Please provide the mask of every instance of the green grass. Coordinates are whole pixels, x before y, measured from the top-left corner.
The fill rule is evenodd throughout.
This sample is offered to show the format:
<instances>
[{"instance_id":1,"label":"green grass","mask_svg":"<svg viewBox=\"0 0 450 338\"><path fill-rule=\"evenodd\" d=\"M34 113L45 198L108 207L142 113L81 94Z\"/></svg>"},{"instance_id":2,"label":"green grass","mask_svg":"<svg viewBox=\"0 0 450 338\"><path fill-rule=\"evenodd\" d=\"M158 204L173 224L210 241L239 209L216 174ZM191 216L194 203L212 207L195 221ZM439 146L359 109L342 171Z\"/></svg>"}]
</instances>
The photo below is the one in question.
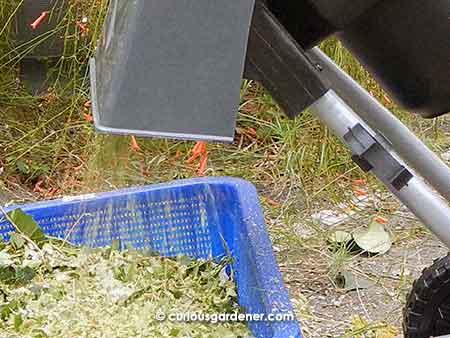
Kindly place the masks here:
<instances>
[{"instance_id":1,"label":"green grass","mask_svg":"<svg viewBox=\"0 0 450 338\"><path fill-rule=\"evenodd\" d=\"M84 116L90 112L84 105L89 99L88 58L93 55L109 0L70 1L69 9L56 30L64 35L64 56L54 62L55 80L47 95L33 98L22 84L17 82L19 61L32 51L29 44L21 45L14 42L11 28L14 23L14 15L21 3L2 0L0 4L0 94L0 118L3 122L0 138L0 165L4 168L5 186L20 184L31 191L39 181L46 190L53 188L65 194L151 183L196 176L195 167L185 163L193 143L161 140L138 139L142 151L137 153L129 150L129 137L100 135L95 133L90 122L85 121ZM348 152L332 134L309 113L305 111L292 121L285 117L270 96L256 83L246 80L242 86L242 96L235 142L231 144L208 144L209 159L205 175L226 175L242 177L251 181L261 188L262 199L282 204L277 210L297 212L300 203L303 208L311 209L322 203L337 203L347 196L352 179L366 177L351 161ZM403 113L386 100L386 96L377 84L359 65L337 40L331 39L322 44L322 49L380 100L385 103L437 150L450 144L442 133L437 132L440 122L423 121L408 113ZM83 17L89 18L89 33L83 36L74 24ZM37 39L30 45L35 46L42 41Z\"/></svg>"},{"instance_id":2,"label":"green grass","mask_svg":"<svg viewBox=\"0 0 450 338\"><path fill-rule=\"evenodd\" d=\"M185 163L194 142L146 139L138 138L141 151L131 151L129 136L98 135L84 116L90 113L86 103L89 99L88 58L93 55L109 0L70 0L69 10L54 33L65 37L64 56L54 62L55 81L45 96L34 97L29 94L23 83L18 82L18 64L41 40L19 46L13 39L12 30L15 12L22 1L0 0L0 170L0 189L9 191L12 198L43 199L60 195L113 189L131 185L141 185L197 176L195 164ZM317 274L330 278L343 266L349 265L353 258L344 251L332 253L325 250L328 232L313 224L307 224L315 234L307 239L300 238L295 229L299 222L304 223L312 212L337 204L349 198L353 179L366 178L371 189L381 188L373 177L365 175L350 159L349 153L324 125L306 111L293 120L286 118L268 93L255 82L243 81L236 136L232 144L208 144L209 158L205 175L212 176L225 175L241 177L254 183L259 191L274 244L282 248L277 257L281 263L292 264L299 260L307 266L313 266ZM440 153L450 146L450 125L447 117L435 120L425 120L397 108L377 84L337 40L329 39L322 44L322 49L420 136L431 148ZM89 18L89 33L84 36L76 29L75 22L85 16ZM385 202L378 206L378 213L389 213L399 205ZM403 242L418 236L414 229L401 234Z\"/></svg>"},{"instance_id":3,"label":"green grass","mask_svg":"<svg viewBox=\"0 0 450 338\"><path fill-rule=\"evenodd\" d=\"M31 188L39 181L68 193L119 186L150 183L195 176L196 170L184 162L193 143L155 140L138 140L143 152L135 153L129 150L127 137L98 135L83 117L89 111L83 106L89 98L87 70L87 60L93 54L100 31L108 0L70 1L69 9L54 34L63 34L65 39L64 56L55 63L56 81L45 97L32 97L17 80L18 64L41 40L37 39L32 44L18 45L12 40L11 28L14 22L14 14L21 3L2 0L0 4L0 43L2 56L0 60L0 117L4 123L4 131L0 137L0 156L6 176ZM292 120L286 118L272 99L258 84L246 81L242 87L242 95L236 141L231 145L211 144L207 147L210 153L206 174L238 176L250 180L267 192L267 197L281 202L287 193L291 196L303 196L303 203L310 207L318 201L339 201L352 178L365 176L350 160L347 151L328 130L307 112ZM382 101L385 96L377 85L336 40L329 40L323 44L323 49ZM85 16L89 19L89 33L83 37L74 24ZM435 129L428 121L425 126L415 123L427 136L436 138ZM183 156L175 158L180 151Z\"/></svg>"}]
</instances>

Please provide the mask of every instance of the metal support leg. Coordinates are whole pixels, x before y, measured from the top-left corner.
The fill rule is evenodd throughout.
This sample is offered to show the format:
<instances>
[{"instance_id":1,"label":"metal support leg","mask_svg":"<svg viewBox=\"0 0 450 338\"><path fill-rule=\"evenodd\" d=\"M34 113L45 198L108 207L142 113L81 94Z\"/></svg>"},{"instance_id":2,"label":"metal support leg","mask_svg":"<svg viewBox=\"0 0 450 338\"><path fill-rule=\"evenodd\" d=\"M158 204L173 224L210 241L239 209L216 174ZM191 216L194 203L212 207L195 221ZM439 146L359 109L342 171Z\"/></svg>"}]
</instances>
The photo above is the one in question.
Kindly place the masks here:
<instances>
[{"instance_id":1,"label":"metal support leg","mask_svg":"<svg viewBox=\"0 0 450 338\"><path fill-rule=\"evenodd\" d=\"M450 248L450 207L444 202L442 198L438 195L418 177L413 173L407 184L400 188L394 186L385 173L385 168L381 165L376 165L371 168L372 173L379 178L400 201L406 206L443 242ZM362 125L366 132L376 138L376 133L360 119L352 109L333 91L329 91L310 108L311 112L314 114L328 126L341 141L350 146L348 139L349 132L359 125ZM398 159L397 154L390 153L389 146L381 149L391 154L394 158L398 160L400 165L407 169L407 167Z\"/></svg>"},{"instance_id":2,"label":"metal support leg","mask_svg":"<svg viewBox=\"0 0 450 338\"><path fill-rule=\"evenodd\" d=\"M444 197L450 202L450 168L416 136L400 121L387 109L371 96L355 81L347 74L340 69L336 64L317 48L308 52L309 57L318 63L322 68L322 73L331 83L334 90L369 126L389 140L393 149L412 167L423 177Z\"/></svg>"}]
</instances>

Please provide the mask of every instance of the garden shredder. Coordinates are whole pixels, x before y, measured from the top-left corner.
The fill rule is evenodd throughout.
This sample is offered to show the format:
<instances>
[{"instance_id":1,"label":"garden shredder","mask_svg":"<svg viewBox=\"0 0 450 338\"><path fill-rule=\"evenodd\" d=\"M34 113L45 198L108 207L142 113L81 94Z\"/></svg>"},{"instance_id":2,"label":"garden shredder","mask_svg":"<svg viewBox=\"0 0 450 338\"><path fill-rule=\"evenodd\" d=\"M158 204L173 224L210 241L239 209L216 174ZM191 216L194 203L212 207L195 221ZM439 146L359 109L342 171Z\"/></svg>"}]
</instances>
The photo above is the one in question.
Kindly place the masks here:
<instances>
[{"instance_id":1,"label":"garden shredder","mask_svg":"<svg viewBox=\"0 0 450 338\"><path fill-rule=\"evenodd\" d=\"M450 112L450 0L241 0L237 1L201 0L112 0L95 59L91 60L91 85L94 119L97 129L103 132L155 137L220 141L233 140L241 77L260 82L269 92L288 116L292 118L307 108L333 131L352 152L352 158L364 171L371 172L443 242L450 248L450 169L403 124L315 46L331 35L336 35L400 106L430 119ZM415 283L405 308L404 331L407 338L450 337L450 259L446 257L435 262Z\"/></svg>"}]
</instances>

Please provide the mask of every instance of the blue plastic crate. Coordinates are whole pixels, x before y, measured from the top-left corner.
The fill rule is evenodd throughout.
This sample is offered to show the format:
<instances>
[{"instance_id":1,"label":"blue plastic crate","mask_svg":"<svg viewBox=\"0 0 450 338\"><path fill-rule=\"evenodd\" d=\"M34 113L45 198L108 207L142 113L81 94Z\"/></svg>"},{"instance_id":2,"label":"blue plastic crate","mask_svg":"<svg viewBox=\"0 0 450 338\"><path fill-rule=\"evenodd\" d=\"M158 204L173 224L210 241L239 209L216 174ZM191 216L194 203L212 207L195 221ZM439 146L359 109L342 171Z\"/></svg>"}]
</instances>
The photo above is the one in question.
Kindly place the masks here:
<instances>
[{"instance_id":1,"label":"blue plastic crate","mask_svg":"<svg viewBox=\"0 0 450 338\"><path fill-rule=\"evenodd\" d=\"M202 178L116 191L107 193L94 194L24 205L20 207L26 212L32 215L47 234L67 239L76 244L94 246L109 246L114 239L123 247L150 248L169 256L180 254L185 254L198 258L217 258L231 253L233 260L233 269L238 292L238 301L247 313L292 313L292 307L275 260L270 240L266 231L263 217L255 188L246 181L232 178ZM248 324L255 338L302 338L297 321L274 322L254 322ZM11 224L3 218L0 222L0 236L7 240L9 232L13 231ZM14 205L6 210L14 209Z\"/></svg>"}]
</instances>

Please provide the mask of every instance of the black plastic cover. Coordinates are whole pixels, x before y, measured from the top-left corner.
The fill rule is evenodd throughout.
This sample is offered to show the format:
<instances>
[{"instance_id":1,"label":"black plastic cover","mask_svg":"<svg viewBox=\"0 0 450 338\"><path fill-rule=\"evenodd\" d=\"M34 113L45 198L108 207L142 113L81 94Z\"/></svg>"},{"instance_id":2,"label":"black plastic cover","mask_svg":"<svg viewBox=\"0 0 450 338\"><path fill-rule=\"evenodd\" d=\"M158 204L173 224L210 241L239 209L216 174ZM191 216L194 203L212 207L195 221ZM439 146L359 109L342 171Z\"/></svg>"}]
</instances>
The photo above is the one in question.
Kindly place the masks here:
<instances>
[{"instance_id":1,"label":"black plastic cover","mask_svg":"<svg viewBox=\"0 0 450 338\"><path fill-rule=\"evenodd\" d=\"M393 97L399 103L407 109L427 117L434 117L450 111L450 0L384 0L363 15L343 32L339 36L345 44Z\"/></svg>"},{"instance_id":2,"label":"black plastic cover","mask_svg":"<svg viewBox=\"0 0 450 338\"><path fill-rule=\"evenodd\" d=\"M323 17L319 11L306 0L285 0L281 1L277 0L268 0L268 6L272 12L297 42L304 48L312 47L322 40L336 31L335 27Z\"/></svg>"},{"instance_id":3,"label":"black plastic cover","mask_svg":"<svg viewBox=\"0 0 450 338\"><path fill-rule=\"evenodd\" d=\"M268 0L268 5L270 9L279 20L302 47L306 49L314 46L322 40L347 26L381 0L282 0Z\"/></svg>"},{"instance_id":4,"label":"black plastic cover","mask_svg":"<svg viewBox=\"0 0 450 338\"><path fill-rule=\"evenodd\" d=\"M317 10L325 20L338 29L342 29L359 17L376 4L380 2L380 0L312 0L308 0Z\"/></svg>"},{"instance_id":5,"label":"black plastic cover","mask_svg":"<svg viewBox=\"0 0 450 338\"><path fill-rule=\"evenodd\" d=\"M327 37L335 33L395 100L402 107L427 117L434 117L450 112L450 0L289 0L268 0L270 8L289 32L303 48L308 49Z\"/></svg>"}]
</instances>

